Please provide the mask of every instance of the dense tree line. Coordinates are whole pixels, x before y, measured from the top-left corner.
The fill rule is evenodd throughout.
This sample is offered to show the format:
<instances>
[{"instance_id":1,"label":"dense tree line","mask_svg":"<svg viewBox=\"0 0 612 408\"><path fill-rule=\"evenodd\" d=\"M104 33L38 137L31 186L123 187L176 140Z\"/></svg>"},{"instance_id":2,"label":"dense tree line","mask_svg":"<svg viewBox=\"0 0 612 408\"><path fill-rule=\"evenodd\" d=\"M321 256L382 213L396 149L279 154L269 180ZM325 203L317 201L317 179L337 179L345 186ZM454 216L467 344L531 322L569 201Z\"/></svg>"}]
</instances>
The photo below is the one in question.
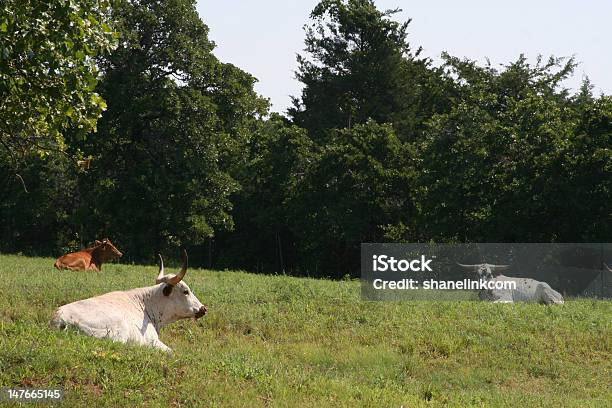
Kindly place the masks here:
<instances>
[{"instance_id":1,"label":"dense tree line","mask_svg":"<svg viewBox=\"0 0 612 408\"><path fill-rule=\"evenodd\" d=\"M118 0L99 12L87 27L99 27L97 47L85 47L90 54L79 72L89 83L69 82L56 90L60 95L84 92L86 102L68 116L66 102L44 87L27 90L47 94L43 107L56 113L49 117L53 132L43 132L44 116L21 109L20 114L35 118L36 129L0 127L4 148L1 152L0 250L54 255L108 235L133 262L151 262L155 252L187 245L196 265L333 277L357 272L361 242L517 242L608 241L612 230L612 97L594 94L587 79L580 90L572 93L561 85L576 67L572 59L552 58L531 64L523 57L498 68L443 54L443 64L435 65L408 42L408 23L394 21L395 11L381 12L371 0L322 0L313 10L296 76L304 87L286 116L269 113L268 102L253 90L255 77L215 58L206 25L200 20L191 0ZM3 123L22 119L15 114L25 91L4 80L18 64L45 64L37 59L22 56L39 52L26 43L21 50L0 51L1 91L13 105L3 104L0 113ZM8 2L0 15L0 48L23 21L8 12L22 4ZM14 148L37 138L48 141L43 148L56 147L54 154L41 154L41 148L22 149L17 159ZM53 0L59 6L78 2Z\"/></svg>"}]
</instances>

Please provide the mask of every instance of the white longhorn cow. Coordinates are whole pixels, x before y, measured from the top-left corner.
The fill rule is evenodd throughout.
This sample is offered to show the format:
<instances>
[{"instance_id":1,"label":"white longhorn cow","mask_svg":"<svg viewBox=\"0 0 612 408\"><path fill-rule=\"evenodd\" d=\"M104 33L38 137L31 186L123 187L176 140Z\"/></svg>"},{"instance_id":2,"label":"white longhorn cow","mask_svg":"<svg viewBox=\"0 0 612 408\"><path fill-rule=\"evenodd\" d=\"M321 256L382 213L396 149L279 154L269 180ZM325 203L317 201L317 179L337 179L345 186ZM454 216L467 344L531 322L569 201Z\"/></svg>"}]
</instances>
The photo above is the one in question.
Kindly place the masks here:
<instances>
[{"instance_id":1,"label":"white longhorn cow","mask_svg":"<svg viewBox=\"0 0 612 408\"><path fill-rule=\"evenodd\" d=\"M550 287L548 283L528 278L509 277L502 274L502 272L508 269L510 265L497 265L485 263L481 264L469 265L457 264L465 269L476 273L480 279L489 282L515 282L515 289L492 289L480 290L479 295L480 299L491 301L498 303L512 303L517 301L530 302L535 302L547 304L560 304L564 303L562 295Z\"/></svg>"},{"instance_id":2,"label":"white longhorn cow","mask_svg":"<svg viewBox=\"0 0 612 408\"><path fill-rule=\"evenodd\" d=\"M62 329L72 325L86 334L99 338L106 338L125 343L130 342L159 348L165 351L172 351L159 338L160 329L166 325L185 318L200 318L206 314L207 308L197 299L183 279L187 269L187 255L184 250L182 270L177 274L164 275L164 266L161 254L159 272L154 286L133 289L125 291L117 291L78 301L59 307L54 314L51 322L52 326Z\"/></svg>"}]
</instances>

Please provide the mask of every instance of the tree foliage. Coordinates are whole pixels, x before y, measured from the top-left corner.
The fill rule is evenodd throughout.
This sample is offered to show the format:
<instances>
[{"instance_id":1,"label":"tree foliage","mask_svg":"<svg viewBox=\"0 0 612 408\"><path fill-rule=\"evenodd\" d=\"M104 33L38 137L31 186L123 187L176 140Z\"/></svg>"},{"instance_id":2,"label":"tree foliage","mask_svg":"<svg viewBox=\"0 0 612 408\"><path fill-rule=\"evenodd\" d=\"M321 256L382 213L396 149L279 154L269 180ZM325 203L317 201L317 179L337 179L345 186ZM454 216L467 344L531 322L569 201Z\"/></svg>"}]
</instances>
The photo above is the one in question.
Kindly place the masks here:
<instances>
[{"instance_id":1,"label":"tree foliage","mask_svg":"<svg viewBox=\"0 0 612 408\"><path fill-rule=\"evenodd\" d=\"M440 81L439 72L431 68L429 59L419 58L420 49L412 50L407 39L409 21L400 24L391 18L400 10L379 11L372 0L324 0L317 5L311 14L312 24L306 26L305 50L307 54L298 56L299 67L295 77L304 85L301 98L294 98L294 107L288 111L295 123L309 130L315 139L322 139L329 129L349 128L355 124L362 124L371 119L379 123L392 123L402 139L415 138L420 122L432 112L442 108L445 98L441 90L445 86Z\"/></svg>"},{"instance_id":2,"label":"tree foliage","mask_svg":"<svg viewBox=\"0 0 612 408\"><path fill-rule=\"evenodd\" d=\"M96 122L106 105L103 100L95 91L98 78L94 57L110 51L115 43L115 36L109 24L109 3L102 0L4 0L0 6L0 142L6 150L2 153L16 166L21 157L33 151L39 154L47 154L51 151L64 150L63 132L69 126L79 130L80 135L96 130Z\"/></svg>"},{"instance_id":3,"label":"tree foliage","mask_svg":"<svg viewBox=\"0 0 612 408\"><path fill-rule=\"evenodd\" d=\"M10 0L1 5L0 31L3 41L0 45L1 90L8 96L2 107L0 133L7 157L23 148L25 161L20 174L32 180L29 194L15 182L10 160L0 161L0 251L58 252L109 235L131 261L150 261L155 251L189 245L193 264L260 271L340 277L358 273L360 242L536 241L543 242L607 241L612 230L612 97L594 94L588 79L576 93L562 87L575 68L575 61L553 58L532 63L522 56L508 65L494 67L446 55L437 68L408 44L408 24L393 20L396 10L379 11L371 0L322 0L311 13L312 23L306 27L306 53L298 58L297 78L305 86L286 117L267 113L268 103L253 91L254 77L215 58L207 27L198 17L193 0L116 0L111 13L104 12L105 3L60 1L19 3ZM109 17L122 38L116 50L106 54L112 38L103 23L98 38L88 13L97 13L98 23ZM56 32L50 29L65 11L83 19ZM98 123L98 132L83 139L102 107L97 92L109 105ZM67 154L42 158L37 152L62 145L65 136ZM78 170L67 157L83 154L91 168ZM49 68L55 56L65 63L66 72ZM49 13L48 23L24 18ZM16 61L26 67L7 80L7 69L19 70ZM32 35L18 30L16 24L35 28ZM102 79L96 86L93 55ZM44 143L31 149L29 141Z\"/></svg>"},{"instance_id":4,"label":"tree foliage","mask_svg":"<svg viewBox=\"0 0 612 408\"><path fill-rule=\"evenodd\" d=\"M414 175L410 172L409 159L409 145L402 143L388 124L378 124L372 120L364 124L331 132L328 144L323 147L317 161L310 166L304 178L289 198L292 222L290 226L295 236L299 237L300 267L325 270L330 275L347 273L359 269L359 251L361 242L379 242L385 240L384 226L396 225L414 215L410 190Z\"/></svg>"},{"instance_id":5,"label":"tree foliage","mask_svg":"<svg viewBox=\"0 0 612 408\"><path fill-rule=\"evenodd\" d=\"M35 152L31 152L23 158L19 169L21 177L27 181L27 192L21 184L15 182L15 169L10 161L0 160L0 227L0 252L24 252L28 254L45 254L76 249L80 243L76 238L79 231L78 226L72 223L71 216L77 203L74 193L77 183L77 179L74 169L74 163L66 155L52 155L43 158Z\"/></svg>"},{"instance_id":6,"label":"tree foliage","mask_svg":"<svg viewBox=\"0 0 612 408\"><path fill-rule=\"evenodd\" d=\"M612 127L609 116L609 98L605 97L595 101L587 88L574 98L559 84L573 72L573 60L550 59L531 66L523 56L500 71L489 66L480 67L473 62L446 56L448 75L456 81L459 91L449 113L436 115L429 121L426 135L418 149L421 222L423 237L445 240L506 242L596 240L605 239L604 228L609 228L610 214L602 203L610 198L609 144ZM598 119L592 121L595 110Z\"/></svg>"},{"instance_id":7,"label":"tree foliage","mask_svg":"<svg viewBox=\"0 0 612 408\"><path fill-rule=\"evenodd\" d=\"M319 151L305 130L289 123L278 115L274 113L255 134L246 150L245 163L237 178L243 187L231 198L235 206L233 213L236 224L235 231L222 233L216 240L219 265L254 270L279 271L296 269L298 239L304 234L291 226L300 218L294 218L290 210L296 190L301 185L306 174L319 157Z\"/></svg>"},{"instance_id":8,"label":"tree foliage","mask_svg":"<svg viewBox=\"0 0 612 408\"><path fill-rule=\"evenodd\" d=\"M99 60L104 77L98 89L108 104L108 109L100 121L98 136L74 145L93 158L93 168L79 181L82 200L78 215L81 224L86 226L88 236L111 235L122 244L132 259L144 259L165 246L198 245L214 235L216 230L233 228L229 195L240 187L230 174L239 160L237 153L248 137L248 129L256 125L258 116L266 112L267 104L253 92L254 78L233 66L219 62L212 53L214 44L207 39L208 29L198 17L193 1L188 0L143 0L116 2L112 13L122 36L122 43L109 57Z\"/></svg>"}]
</instances>

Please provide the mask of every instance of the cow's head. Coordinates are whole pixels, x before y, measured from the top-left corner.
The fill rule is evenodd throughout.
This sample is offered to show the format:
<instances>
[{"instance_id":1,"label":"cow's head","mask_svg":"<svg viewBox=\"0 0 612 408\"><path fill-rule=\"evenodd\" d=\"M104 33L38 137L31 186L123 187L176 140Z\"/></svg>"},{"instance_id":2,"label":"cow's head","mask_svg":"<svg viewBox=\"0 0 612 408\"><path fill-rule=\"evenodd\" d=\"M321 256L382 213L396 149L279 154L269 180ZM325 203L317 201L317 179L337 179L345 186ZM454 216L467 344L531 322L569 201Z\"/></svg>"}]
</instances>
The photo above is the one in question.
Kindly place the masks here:
<instances>
[{"instance_id":1,"label":"cow's head","mask_svg":"<svg viewBox=\"0 0 612 408\"><path fill-rule=\"evenodd\" d=\"M172 274L164 275L164 271L163 258L159 255L160 262L159 273L156 279L156 284L163 284L162 293L163 293L164 313L169 320L175 320L193 317L197 319L205 315L208 310L197 298L183 280L187 269L187 253L183 250L182 257L183 264L181 271L176 275Z\"/></svg>"},{"instance_id":2,"label":"cow's head","mask_svg":"<svg viewBox=\"0 0 612 408\"><path fill-rule=\"evenodd\" d=\"M467 271L475 273L479 278L487 281L499 275L503 272L509 268L509 265L497 265L485 263L481 264L466 265L458 263L458 265Z\"/></svg>"},{"instance_id":3,"label":"cow's head","mask_svg":"<svg viewBox=\"0 0 612 408\"><path fill-rule=\"evenodd\" d=\"M102 240L96 240L94 247L95 247L94 251L99 259L103 262L108 262L106 261L114 260L119 258L123 255L112 243L107 237Z\"/></svg>"}]
</instances>

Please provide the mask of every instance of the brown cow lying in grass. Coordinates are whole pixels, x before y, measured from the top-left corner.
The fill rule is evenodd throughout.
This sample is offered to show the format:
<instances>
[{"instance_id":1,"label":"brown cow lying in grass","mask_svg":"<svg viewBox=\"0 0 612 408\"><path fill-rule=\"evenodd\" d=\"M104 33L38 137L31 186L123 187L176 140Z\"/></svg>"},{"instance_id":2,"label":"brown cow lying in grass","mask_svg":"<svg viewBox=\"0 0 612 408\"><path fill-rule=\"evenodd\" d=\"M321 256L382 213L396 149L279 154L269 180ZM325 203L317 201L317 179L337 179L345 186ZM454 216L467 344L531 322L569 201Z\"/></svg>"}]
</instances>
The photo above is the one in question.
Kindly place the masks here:
<instances>
[{"instance_id":1,"label":"brown cow lying in grass","mask_svg":"<svg viewBox=\"0 0 612 408\"><path fill-rule=\"evenodd\" d=\"M84 270L89 270L100 271L103 263L120 258L123 254L116 248L108 238L106 238L101 241L96 240L94 245L91 247L78 252L71 253L64 255L57 259L54 265L57 269Z\"/></svg>"}]
</instances>

